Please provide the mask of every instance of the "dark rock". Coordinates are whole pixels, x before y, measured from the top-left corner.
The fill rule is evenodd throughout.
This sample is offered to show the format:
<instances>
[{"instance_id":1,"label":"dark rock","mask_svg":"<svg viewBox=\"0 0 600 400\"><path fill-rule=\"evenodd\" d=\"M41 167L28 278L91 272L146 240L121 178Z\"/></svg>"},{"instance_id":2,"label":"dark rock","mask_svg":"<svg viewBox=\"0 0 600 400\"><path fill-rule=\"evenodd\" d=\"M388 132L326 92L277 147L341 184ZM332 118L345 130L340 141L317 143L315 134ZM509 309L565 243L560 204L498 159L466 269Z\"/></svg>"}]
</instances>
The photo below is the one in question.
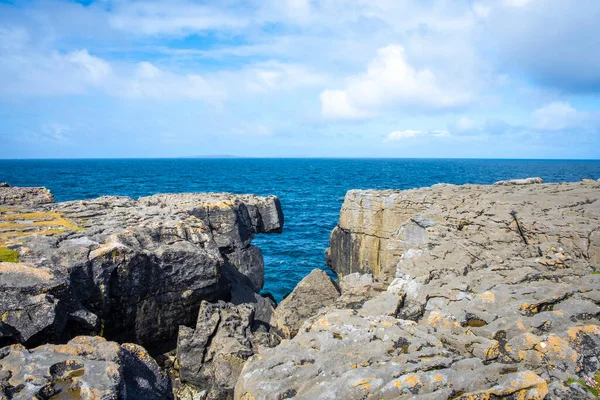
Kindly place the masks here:
<instances>
[{"instance_id":1,"label":"dark rock","mask_svg":"<svg viewBox=\"0 0 600 400\"><path fill-rule=\"evenodd\" d=\"M234 305L222 302L214 304L202 302L195 329L180 327L177 346L177 358L179 369L179 375L181 382L194 385L206 391L208 399L224 399L232 396L234 387L244 363L253 353L251 326L254 314L254 307L250 305Z\"/></svg>"},{"instance_id":2,"label":"dark rock","mask_svg":"<svg viewBox=\"0 0 600 400\"><path fill-rule=\"evenodd\" d=\"M64 345L45 345L29 350L21 345L13 345L0 350L1 384L0 394L13 399L48 399L52 398L111 399L137 399L160 400L173 399L171 383L167 375L161 372L156 363L141 346L130 344L120 345L114 342L108 342L100 337L89 337L79 336Z\"/></svg>"},{"instance_id":3,"label":"dark rock","mask_svg":"<svg viewBox=\"0 0 600 400\"><path fill-rule=\"evenodd\" d=\"M0 190L3 199L25 199L33 195L32 201L18 202L0 210L0 247L7 246L18 255L18 263L11 267L4 264L0 273L8 277L0 282L6 289L0 296L0 314L5 316L0 327L0 339L7 343L25 342L29 345L52 341L63 341L77 334L102 334L109 339L139 343L150 348L161 347L161 351L174 347L179 325L194 326L201 300L234 299L238 302L258 302L256 293L263 285L263 261L261 251L250 243L256 233L281 231L283 221L274 219L282 213L277 197L240 196L222 193L157 195L136 200L126 197L103 197L91 200L35 205L41 189L17 188L10 187ZM29 313L18 313L21 301L27 304ZM45 273L43 281L31 277ZM19 322L31 317L32 323Z\"/></svg>"}]
</instances>

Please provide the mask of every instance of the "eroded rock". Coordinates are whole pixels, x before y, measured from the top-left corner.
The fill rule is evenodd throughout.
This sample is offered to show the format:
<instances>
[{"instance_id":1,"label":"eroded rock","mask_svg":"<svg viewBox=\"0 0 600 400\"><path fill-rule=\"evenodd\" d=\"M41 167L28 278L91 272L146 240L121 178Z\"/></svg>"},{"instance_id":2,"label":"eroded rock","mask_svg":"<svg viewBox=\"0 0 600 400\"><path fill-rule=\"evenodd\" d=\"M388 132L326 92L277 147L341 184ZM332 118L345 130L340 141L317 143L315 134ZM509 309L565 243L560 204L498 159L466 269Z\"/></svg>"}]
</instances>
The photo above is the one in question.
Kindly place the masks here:
<instances>
[{"instance_id":1,"label":"eroded rock","mask_svg":"<svg viewBox=\"0 0 600 400\"><path fill-rule=\"evenodd\" d=\"M2 188L4 204L0 210L0 248L17 254L17 262L10 267L3 263L0 272L4 278L0 283L6 289L0 296L0 315L4 316L0 325L0 339L7 343L25 343L32 346L47 341L66 340L76 334L101 334L114 340L140 343L146 346L174 346L179 325L194 326L201 300L237 299L241 302L257 302L255 294L263 285L263 259L259 249L250 245L255 233L281 231L283 223L279 201L276 197L240 196L223 193L156 195L138 199L116 196L51 204L33 204L39 201L21 201L27 188ZM35 321L27 326L27 318ZM27 303L27 311L20 306ZM40 280L43 273L48 275Z\"/></svg>"},{"instance_id":2,"label":"eroded rock","mask_svg":"<svg viewBox=\"0 0 600 400\"><path fill-rule=\"evenodd\" d=\"M141 346L130 344L121 344L107 341L100 337L90 337L80 336L63 345L45 345L29 350L18 344L0 349L0 393L10 399L48 399L52 398L95 399L153 399L158 400L173 399L171 383L167 375L160 371L156 363Z\"/></svg>"},{"instance_id":3,"label":"eroded rock","mask_svg":"<svg viewBox=\"0 0 600 400\"><path fill-rule=\"evenodd\" d=\"M278 306L273 314L271 321L271 325L285 338L289 339L296 335L299 329L306 319L316 314L320 309L332 304L337 300L340 295L339 290L325 271L319 269L315 269L301 281L300 281L291 294L286 297Z\"/></svg>"},{"instance_id":4,"label":"eroded rock","mask_svg":"<svg viewBox=\"0 0 600 400\"><path fill-rule=\"evenodd\" d=\"M543 399L590 398L584 387L572 382L594 376L600 368L600 280L598 258L600 247L600 183L589 181L565 184L497 185L442 185L407 191L349 191L346 197L338 224L331 236L328 262L340 277L342 294L336 302L305 321L294 338L252 357L240 375L235 394L238 399L296 398L300 399L517 398Z\"/></svg>"}]
</instances>

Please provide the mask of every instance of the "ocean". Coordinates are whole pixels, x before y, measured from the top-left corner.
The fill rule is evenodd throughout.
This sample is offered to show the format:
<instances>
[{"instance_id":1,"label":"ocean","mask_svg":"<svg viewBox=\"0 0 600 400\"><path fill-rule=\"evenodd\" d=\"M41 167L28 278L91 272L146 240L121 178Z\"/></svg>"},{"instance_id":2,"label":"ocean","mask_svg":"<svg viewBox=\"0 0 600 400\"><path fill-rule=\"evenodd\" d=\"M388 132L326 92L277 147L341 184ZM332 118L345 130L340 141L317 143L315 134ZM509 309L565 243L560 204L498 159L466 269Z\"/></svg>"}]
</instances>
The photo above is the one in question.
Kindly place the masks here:
<instances>
[{"instance_id":1,"label":"ocean","mask_svg":"<svg viewBox=\"0 0 600 400\"><path fill-rule=\"evenodd\" d=\"M279 196L285 217L284 232L279 235L258 235L253 243L262 249L265 261L265 292L270 292L278 301L315 267L327 270L324 254L331 230L335 227L346 191L350 189L404 189L429 186L440 182L458 184L472 183L488 184L499 180L540 176L547 182L577 181L585 178L600 179L600 161L526 160L426 159L232 159L134 159L0 160L0 182L5 181L14 186L45 186L52 191L57 201L87 199L105 195L145 196L158 193L195 192L229 192Z\"/></svg>"}]
</instances>

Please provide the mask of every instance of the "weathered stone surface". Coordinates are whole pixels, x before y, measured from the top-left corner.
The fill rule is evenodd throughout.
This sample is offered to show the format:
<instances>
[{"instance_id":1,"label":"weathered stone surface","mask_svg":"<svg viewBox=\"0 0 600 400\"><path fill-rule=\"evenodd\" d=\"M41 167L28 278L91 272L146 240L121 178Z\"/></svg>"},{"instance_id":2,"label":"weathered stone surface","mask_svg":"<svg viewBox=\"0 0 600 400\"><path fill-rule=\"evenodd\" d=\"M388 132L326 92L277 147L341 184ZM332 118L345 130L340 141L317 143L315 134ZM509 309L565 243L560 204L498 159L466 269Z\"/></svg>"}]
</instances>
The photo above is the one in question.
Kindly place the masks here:
<instances>
[{"instance_id":1,"label":"weathered stone surface","mask_svg":"<svg viewBox=\"0 0 600 400\"><path fill-rule=\"evenodd\" d=\"M534 372L497 364L487 365L479 358L465 358L446 346L436 337L412 321L399 320L385 313L386 307L379 309L379 315L373 315L374 309L364 313L364 307L358 310L346 309L331 309L309 320L291 341L283 341L278 347L266 350L250 359L242 371L235 390L235 399L360 399L367 398L380 399L429 398L433 399L462 398L487 398L513 395L517 398L542 399L548 392L547 383ZM392 293L383 293L371 301L379 302L378 297L389 297Z\"/></svg>"},{"instance_id":2,"label":"weathered stone surface","mask_svg":"<svg viewBox=\"0 0 600 400\"><path fill-rule=\"evenodd\" d=\"M342 294L339 300L305 322L294 338L249 359L236 385L236 399L295 398L299 399L494 398L528 398L539 399L590 398L583 386L567 382L592 376L600 369L600 271L599 257L600 245L600 183L589 181L565 184L465 186L443 185L408 191L349 191L346 197L338 226L332 234L328 260L341 277ZM374 279L355 274L372 272ZM366 296L360 298L361 284Z\"/></svg>"},{"instance_id":3,"label":"weathered stone surface","mask_svg":"<svg viewBox=\"0 0 600 400\"><path fill-rule=\"evenodd\" d=\"M347 193L341 212L339 223L331 235L328 261L333 270L342 276L355 272L370 273L388 283L404 274L410 274L412 279L423 279L423 273L411 274L411 270L427 271L426 263L445 266L441 269L434 266L430 280L445 274L456 277L475 269L495 265L501 268L507 264L511 270L526 266L538 271L559 270L589 266L588 257L595 257L599 250L595 243L600 227L598 216L600 208L600 184L582 182L565 184L542 184L519 186L450 185L440 184L429 188L401 191L368 191L352 190Z\"/></svg>"},{"instance_id":4,"label":"weathered stone surface","mask_svg":"<svg viewBox=\"0 0 600 400\"><path fill-rule=\"evenodd\" d=\"M235 306L229 303L220 302L215 304L202 302L195 329L181 326L179 330L177 349L177 356L180 380L184 383L192 384L207 392L203 398L216 400L228 398L232 396L235 384L244 363L253 353L251 326L255 310L253 306L249 304Z\"/></svg>"},{"instance_id":5,"label":"weathered stone surface","mask_svg":"<svg viewBox=\"0 0 600 400\"><path fill-rule=\"evenodd\" d=\"M54 203L54 198L50 191L43 187L12 187L7 183L4 182L0 184L0 206L11 205L32 205Z\"/></svg>"},{"instance_id":6,"label":"weathered stone surface","mask_svg":"<svg viewBox=\"0 0 600 400\"><path fill-rule=\"evenodd\" d=\"M296 335L300 327L306 319L316 314L320 309L332 304L337 300L340 295L339 290L325 271L319 269L315 269L299 283L290 295L281 302L276 309L271 320L271 325L285 338L289 339Z\"/></svg>"},{"instance_id":7,"label":"weathered stone surface","mask_svg":"<svg viewBox=\"0 0 600 400\"><path fill-rule=\"evenodd\" d=\"M0 247L17 254L19 262L10 267L3 265L0 274L11 278L0 282L7 290L0 295L0 315L4 316L0 325L0 342L34 345L54 339L62 333L64 341L69 335L101 333L112 340L137 342L148 346L174 344L179 325L194 326L201 300L231 299L235 297L241 302L257 302L254 293L262 287L263 259L259 249L250 245L255 233L281 231L283 220L278 220L282 210L276 197L240 196L223 193L156 195L135 200L127 197L102 197L97 199L50 204L17 203L0 209ZM8 187L1 190L21 192L20 188ZM27 307L28 313L19 305L23 298ZM27 326L30 316L36 321ZM37 275L47 273L42 281Z\"/></svg>"},{"instance_id":8,"label":"weathered stone surface","mask_svg":"<svg viewBox=\"0 0 600 400\"><path fill-rule=\"evenodd\" d=\"M0 394L10 399L34 399L66 398L91 400L130 399L152 399L161 400L173 398L170 378L160 371L156 363L142 347L132 344L120 344L113 342L109 342L100 337L90 337L80 336L63 345L45 345L29 350L18 344L0 349Z\"/></svg>"}]
</instances>

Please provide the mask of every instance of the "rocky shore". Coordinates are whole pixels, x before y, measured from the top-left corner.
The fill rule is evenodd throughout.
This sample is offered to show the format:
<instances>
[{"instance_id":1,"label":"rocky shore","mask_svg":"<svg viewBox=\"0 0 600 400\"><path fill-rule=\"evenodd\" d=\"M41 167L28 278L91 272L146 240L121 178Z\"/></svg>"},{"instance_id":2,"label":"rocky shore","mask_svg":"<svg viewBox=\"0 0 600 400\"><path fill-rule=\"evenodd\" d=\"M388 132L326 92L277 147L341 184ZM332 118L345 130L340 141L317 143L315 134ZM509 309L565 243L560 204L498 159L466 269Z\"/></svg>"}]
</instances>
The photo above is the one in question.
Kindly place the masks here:
<instances>
[{"instance_id":1,"label":"rocky shore","mask_svg":"<svg viewBox=\"0 0 600 400\"><path fill-rule=\"evenodd\" d=\"M224 194L157 195L138 199L115 197L57 203L46 189L0 186L0 347L0 398L167 399L433 399L595 399L600 347L600 182L589 180L575 183L543 184L538 177L489 185L444 185L404 191L351 190L347 194L327 252L327 262L340 279L334 282L321 270L312 271L280 305L258 294L264 282L262 252L250 243L256 233L281 233L284 220L278 198Z\"/></svg>"}]
</instances>

